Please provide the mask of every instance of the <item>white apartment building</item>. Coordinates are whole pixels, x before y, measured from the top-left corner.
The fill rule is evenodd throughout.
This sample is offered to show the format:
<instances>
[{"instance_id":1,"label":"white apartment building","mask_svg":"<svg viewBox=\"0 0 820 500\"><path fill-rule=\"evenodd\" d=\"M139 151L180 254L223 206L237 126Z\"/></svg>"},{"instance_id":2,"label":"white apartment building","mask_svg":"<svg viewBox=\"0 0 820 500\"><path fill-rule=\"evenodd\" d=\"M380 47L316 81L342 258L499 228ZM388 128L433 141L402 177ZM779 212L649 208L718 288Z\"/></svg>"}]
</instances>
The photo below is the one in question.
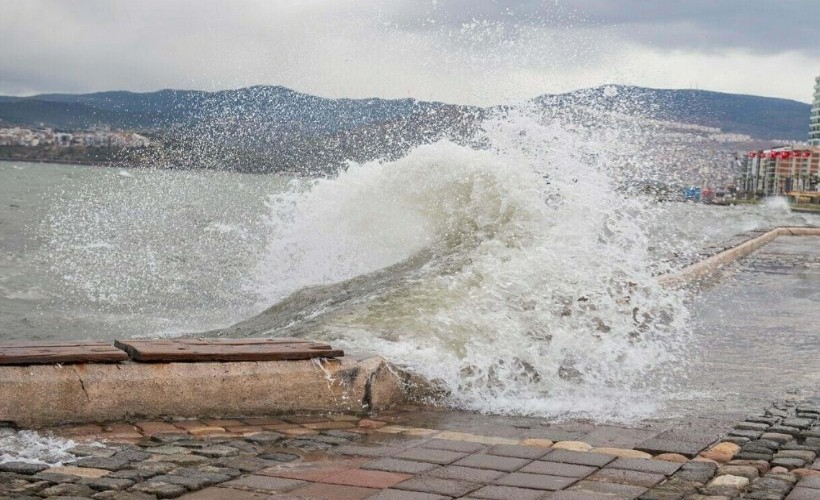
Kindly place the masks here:
<instances>
[{"instance_id":1,"label":"white apartment building","mask_svg":"<svg viewBox=\"0 0 820 500\"><path fill-rule=\"evenodd\" d=\"M813 103L811 110L809 133L809 144L813 146L820 146L820 75L815 80Z\"/></svg>"}]
</instances>

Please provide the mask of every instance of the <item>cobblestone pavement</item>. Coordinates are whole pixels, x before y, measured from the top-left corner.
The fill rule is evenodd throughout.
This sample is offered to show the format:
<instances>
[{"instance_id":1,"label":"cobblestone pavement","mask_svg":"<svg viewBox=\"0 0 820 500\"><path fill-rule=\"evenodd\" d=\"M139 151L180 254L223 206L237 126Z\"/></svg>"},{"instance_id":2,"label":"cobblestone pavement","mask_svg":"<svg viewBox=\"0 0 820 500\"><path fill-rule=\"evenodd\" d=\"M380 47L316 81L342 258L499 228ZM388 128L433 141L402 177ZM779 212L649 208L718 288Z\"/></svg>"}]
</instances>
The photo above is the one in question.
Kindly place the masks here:
<instances>
[{"instance_id":1,"label":"cobblestone pavement","mask_svg":"<svg viewBox=\"0 0 820 500\"><path fill-rule=\"evenodd\" d=\"M408 409L386 412L366 418L349 415L300 416L215 420L174 420L63 427L48 431L79 443L70 451L77 459L60 467L9 461L0 465L0 498L82 498L134 500L159 498L220 499L307 498L328 499L441 499L446 498L591 500L620 498L649 500L742 498L803 500L820 498L820 401L778 404L733 426L723 420L700 419L669 426L620 427L582 423L550 424L537 419L484 416L460 412Z\"/></svg>"}]
</instances>

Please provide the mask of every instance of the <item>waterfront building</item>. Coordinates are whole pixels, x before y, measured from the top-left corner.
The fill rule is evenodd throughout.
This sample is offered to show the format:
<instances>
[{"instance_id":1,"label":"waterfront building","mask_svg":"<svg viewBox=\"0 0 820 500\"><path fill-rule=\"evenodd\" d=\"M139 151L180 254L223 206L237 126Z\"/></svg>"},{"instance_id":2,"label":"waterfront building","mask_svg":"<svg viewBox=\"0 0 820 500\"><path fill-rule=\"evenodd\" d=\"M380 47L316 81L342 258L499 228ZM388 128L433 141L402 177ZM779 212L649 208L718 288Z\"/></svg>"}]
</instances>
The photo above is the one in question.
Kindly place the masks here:
<instances>
[{"instance_id":1,"label":"waterfront building","mask_svg":"<svg viewBox=\"0 0 820 500\"><path fill-rule=\"evenodd\" d=\"M758 196L782 196L798 192L820 192L820 146L802 145L794 145L750 152L746 154L742 161L742 176L740 180L742 187L742 191Z\"/></svg>"},{"instance_id":2,"label":"waterfront building","mask_svg":"<svg viewBox=\"0 0 820 500\"><path fill-rule=\"evenodd\" d=\"M809 144L813 146L820 146L820 75L815 79L815 83L813 99L813 104L811 110L809 136Z\"/></svg>"}]
</instances>

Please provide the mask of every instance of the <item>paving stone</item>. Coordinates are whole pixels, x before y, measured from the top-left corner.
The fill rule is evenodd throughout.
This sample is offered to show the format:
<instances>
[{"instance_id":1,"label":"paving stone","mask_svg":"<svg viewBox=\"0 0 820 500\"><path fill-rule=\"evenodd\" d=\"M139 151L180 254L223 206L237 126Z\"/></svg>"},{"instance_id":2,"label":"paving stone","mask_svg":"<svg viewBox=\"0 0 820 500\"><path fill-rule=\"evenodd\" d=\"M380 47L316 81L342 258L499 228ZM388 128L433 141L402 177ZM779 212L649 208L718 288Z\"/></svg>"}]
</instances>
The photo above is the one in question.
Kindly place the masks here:
<instances>
[{"instance_id":1,"label":"paving stone","mask_svg":"<svg viewBox=\"0 0 820 500\"><path fill-rule=\"evenodd\" d=\"M750 500L781 500L785 497L786 493L780 493L771 491L761 490L749 490L744 493L742 498ZM728 498L727 496L722 498Z\"/></svg>"},{"instance_id":2,"label":"paving stone","mask_svg":"<svg viewBox=\"0 0 820 500\"><path fill-rule=\"evenodd\" d=\"M282 492L289 491L306 484L304 481L269 476L257 475L249 475L223 483L221 486L229 488L258 490L272 492Z\"/></svg>"},{"instance_id":3,"label":"paving stone","mask_svg":"<svg viewBox=\"0 0 820 500\"><path fill-rule=\"evenodd\" d=\"M773 492L777 492L783 496L793 487L791 482L769 477L761 477L751 482L750 490L757 490Z\"/></svg>"},{"instance_id":4,"label":"paving stone","mask_svg":"<svg viewBox=\"0 0 820 500\"><path fill-rule=\"evenodd\" d=\"M156 496L138 492L114 491L110 490L108 491L100 492L93 495L92 499L99 500L156 500Z\"/></svg>"},{"instance_id":5,"label":"paving stone","mask_svg":"<svg viewBox=\"0 0 820 500\"><path fill-rule=\"evenodd\" d=\"M817 455L813 451L803 450L781 450L775 454L774 458L797 458L802 460L807 463L812 463L815 459Z\"/></svg>"},{"instance_id":6,"label":"paving stone","mask_svg":"<svg viewBox=\"0 0 820 500\"><path fill-rule=\"evenodd\" d=\"M326 483L382 489L391 487L412 477L412 475L374 470L354 469L351 469L336 473L321 479L320 482Z\"/></svg>"},{"instance_id":7,"label":"paving stone","mask_svg":"<svg viewBox=\"0 0 820 500\"><path fill-rule=\"evenodd\" d=\"M733 460L725 465L729 465L736 466L734 465L745 466L751 466L757 469L759 474L762 475L770 471L770 466L768 462L761 460Z\"/></svg>"},{"instance_id":8,"label":"paving stone","mask_svg":"<svg viewBox=\"0 0 820 500\"><path fill-rule=\"evenodd\" d=\"M570 487L569 490L576 491L582 491L609 495L619 497L636 498L648 490L647 488L638 486L620 484L595 481L583 480Z\"/></svg>"},{"instance_id":9,"label":"paving stone","mask_svg":"<svg viewBox=\"0 0 820 500\"><path fill-rule=\"evenodd\" d=\"M709 493L709 494L733 496L739 491L746 487L751 482L748 478L739 476L727 475L722 475L716 477L707 484L705 491Z\"/></svg>"},{"instance_id":10,"label":"paving stone","mask_svg":"<svg viewBox=\"0 0 820 500\"><path fill-rule=\"evenodd\" d=\"M213 458L224 457L228 457L235 456L239 454L239 450L228 446L216 445L212 446L206 447L194 450L194 453L200 455Z\"/></svg>"},{"instance_id":11,"label":"paving stone","mask_svg":"<svg viewBox=\"0 0 820 500\"><path fill-rule=\"evenodd\" d=\"M359 456L372 457L382 457L395 455L404 451L404 447L394 446L371 446L345 445L334 449L333 452L338 454Z\"/></svg>"},{"instance_id":12,"label":"paving stone","mask_svg":"<svg viewBox=\"0 0 820 500\"><path fill-rule=\"evenodd\" d=\"M43 489L39 493L40 496L49 497L65 497L69 496L78 497L90 497L96 492L87 485L74 484L68 483L66 484L59 484Z\"/></svg>"},{"instance_id":13,"label":"paving stone","mask_svg":"<svg viewBox=\"0 0 820 500\"><path fill-rule=\"evenodd\" d=\"M786 500L818 500L817 490L806 488L794 488L789 494L786 498Z\"/></svg>"},{"instance_id":14,"label":"paving stone","mask_svg":"<svg viewBox=\"0 0 820 500\"><path fill-rule=\"evenodd\" d=\"M765 411L766 416L772 416L784 418L790 417L792 415L786 410L785 410L774 408L770 408Z\"/></svg>"},{"instance_id":15,"label":"paving stone","mask_svg":"<svg viewBox=\"0 0 820 500\"><path fill-rule=\"evenodd\" d=\"M189 490L196 490L216 484L216 482L212 482L203 477L189 477L178 475L174 473L166 475L160 475L151 479L150 482L158 482L182 486ZM224 478L228 479L227 476Z\"/></svg>"},{"instance_id":16,"label":"paving stone","mask_svg":"<svg viewBox=\"0 0 820 500\"><path fill-rule=\"evenodd\" d=\"M801 429L807 429L814 423L814 419L802 418L787 418L782 421L780 425L790 427Z\"/></svg>"},{"instance_id":17,"label":"paving stone","mask_svg":"<svg viewBox=\"0 0 820 500\"><path fill-rule=\"evenodd\" d=\"M111 457L86 457L72 463L72 465L79 467L102 469L112 471L118 470L125 467L130 461L126 458L115 455Z\"/></svg>"},{"instance_id":18,"label":"paving stone","mask_svg":"<svg viewBox=\"0 0 820 500\"><path fill-rule=\"evenodd\" d=\"M703 462L690 462L683 465L673 476L673 478L704 484L708 482L713 476L717 468L715 464Z\"/></svg>"},{"instance_id":19,"label":"paving stone","mask_svg":"<svg viewBox=\"0 0 820 500\"><path fill-rule=\"evenodd\" d=\"M211 464L238 470L244 473L251 473L277 464L276 462L264 460L258 457L246 456L218 459L214 461Z\"/></svg>"},{"instance_id":20,"label":"paving stone","mask_svg":"<svg viewBox=\"0 0 820 500\"><path fill-rule=\"evenodd\" d=\"M478 489L481 485L477 483L472 483L463 481L444 479L432 477L415 477L394 485L393 488L402 490L435 494L453 497L460 497Z\"/></svg>"},{"instance_id":21,"label":"paving stone","mask_svg":"<svg viewBox=\"0 0 820 500\"><path fill-rule=\"evenodd\" d=\"M787 472L781 472L773 470L765 476L766 477L779 480L793 484L797 482L798 480L797 476L791 473Z\"/></svg>"},{"instance_id":22,"label":"paving stone","mask_svg":"<svg viewBox=\"0 0 820 500\"><path fill-rule=\"evenodd\" d=\"M746 422L764 423L770 426L778 424L782 418L777 417L767 416L760 415L762 416L751 416L746 418Z\"/></svg>"},{"instance_id":23,"label":"paving stone","mask_svg":"<svg viewBox=\"0 0 820 500\"><path fill-rule=\"evenodd\" d=\"M537 474L543 474L555 476L578 478L583 478L595 472L597 468L593 467L555 462L537 461L529 464L520 469L519 472Z\"/></svg>"},{"instance_id":24,"label":"paving stone","mask_svg":"<svg viewBox=\"0 0 820 500\"><path fill-rule=\"evenodd\" d=\"M554 450L540 460L545 461L551 461L563 463L601 467L615 460L615 456L603 454L597 454L585 452L579 452L568 450Z\"/></svg>"},{"instance_id":25,"label":"paving stone","mask_svg":"<svg viewBox=\"0 0 820 500\"><path fill-rule=\"evenodd\" d=\"M166 434L181 434L181 430L180 428L168 423L160 421L143 421L135 424L145 435Z\"/></svg>"},{"instance_id":26,"label":"paving stone","mask_svg":"<svg viewBox=\"0 0 820 500\"><path fill-rule=\"evenodd\" d=\"M51 483L73 483L78 482L80 478L76 475L72 475L59 473L49 472L47 470L31 476L32 479L43 481L47 481ZM4 482L1 478L0 483Z\"/></svg>"},{"instance_id":27,"label":"paving stone","mask_svg":"<svg viewBox=\"0 0 820 500\"><path fill-rule=\"evenodd\" d=\"M444 479L448 479L459 480L468 482L483 483L488 483L506 474L506 472L487 469L480 469L467 467L455 466L443 466L429 472L427 475Z\"/></svg>"},{"instance_id":28,"label":"paving stone","mask_svg":"<svg viewBox=\"0 0 820 500\"><path fill-rule=\"evenodd\" d=\"M173 455L160 455L156 457L158 461L173 463L182 466L193 466L208 463L208 458L191 454L175 454Z\"/></svg>"},{"instance_id":29,"label":"paving stone","mask_svg":"<svg viewBox=\"0 0 820 500\"><path fill-rule=\"evenodd\" d=\"M78 484L83 484L88 486L94 490L98 491L113 490L118 491L123 490L133 485L135 481L122 478L113 478L105 476L107 477L84 479Z\"/></svg>"},{"instance_id":30,"label":"paving stone","mask_svg":"<svg viewBox=\"0 0 820 500\"><path fill-rule=\"evenodd\" d=\"M79 445L65 450L68 453L80 457L92 456L101 457L109 457L115 454L118 450L101 446Z\"/></svg>"},{"instance_id":31,"label":"paving stone","mask_svg":"<svg viewBox=\"0 0 820 500\"><path fill-rule=\"evenodd\" d=\"M390 489L380 491L377 495L368 498L371 500L446 500L450 498L449 496L444 496L435 494L418 492L406 491Z\"/></svg>"},{"instance_id":32,"label":"paving stone","mask_svg":"<svg viewBox=\"0 0 820 500\"><path fill-rule=\"evenodd\" d=\"M362 434L355 432L348 431L344 430L328 430L321 432L321 434L333 437L346 439L347 441L362 439Z\"/></svg>"},{"instance_id":33,"label":"paving stone","mask_svg":"<svg viewBox=\"0 0 820 500\"><path fill-rule=\"evenodd\" d=\"M682 467L682 463L657 460L636 459L626 458L619 458L607 465L607 468L624 469L643 472L658 473L668 475L672 474Z\"/></svg>"},{"instance_id":34,"label":"paving stone","mask_svg":"<svg viewBox=\"0 0 820 500\"><path fill-rule=\"evenodd\" d=\"M492 455L531 459L537 459L542 457L552 451L547 449L529 446L517 445L502 445L504 444L491 447L486 453Z\"/></svg>"},{"instance_id":35,"label":"paving stone","mask_svg":"<svg viewBox=\"0 0 820 500\"><path fill-rule=\"evenodd\" d=\"M132 488L133 490L155 496L160 499L176 498L182 495L187 491L185 487L180 485L170 484L158 482L146 482L135 484Z\"/></svg>"},{"instance_id":36,"label":"paving stone","mask_svg":"<svg viewBox=\"0 0 820 500\"><path fill-rule=\"evenodd\" d=\"M762 439L774 441L782 444L793 440L795 438L791 435L786 433L770 432L766 432L759 437Z\"/></svg>"},{"instance_id":37,"label":"paving stone","mask_svg":"<svg viewBox=\"0 0 820 500\"><path fill-rule=\"evenodd\" d=\"M734 443L740 445L742 445L746 443L751 441L749 438L736 436L726 436L722 438L723 441L728 442Z\"/></svg>"},{"instance_id":38,"label":"paving stone","mask_svg":"<svg viewBox=\"0 0 820 500\"><path fill-rule=\"evenodd\" d=\"M517 470L531 462L529 459L510 457L505 457L481 454L474 454L457 461L453 465L457 466L496 470L510 472Z\"/></svg>"},{"instance_id":39,"label":"paving stone","mask_svg":"<svg viewBox=\"0 0 820 500\"><path fill-rule=\"evenodd\" d=\"M428 472L439 467L438 464L415 461L390 458L384 458L366 463L361 466L362 469L368 469L411 474L419 474Z\"/></svg>"},{"instance_id":40,"label":"paving stone","mask_svg":"<svg viewBox=\"0 0 820 500\"><path fill-rule=\"evenodd\" d=\"M83 467L75 467L72 465L64 465L57 467L52 467L42 472L57 474L64 474L78 477L79 478L94 478L106 476L112 472L102 469L95 469Z\"/></svg>"},{"instance_id":41,"label":"paving stone","mask_svg":"<svg viewBox=\"0 0 820 500\"><path fill-rule=\"evenodd\" d=\"M620 469L614 469L607 467L596 472L588 477L587 480L624 484L651 488L665 479L663 474Z\"/></svg>"},{"instance_id":42,"label":"paving stone","mask_svg":"<svg viewBox=\"0 0 820 500\"><path fill-rule=\"evenodd\" d=\"M186 454L191 453L192 450L184 447L169 445L164 445L150 448L151 454L173 455L180 454Z\"/></svg>"},{"instance_id":43,"label":"paving stone","mask_svg":"<svg viewBox=\"0 0 820 500\"><path fill-rule=\"evenodd\" d=\"M247 436L244 439L247 441L258 444L266 445L275 443L280 440L284 438L283 434L276 432L267 431Z\"/></svg>"},{"instance_id":44,"label":"paving stone","mask_svg":"<svg viewBox=\"0 0 820 500\"><path fill-rule=\"evenodd\" d=\"M335 485L317 483L313 483L302 487L292 491L287 495L292 498L306 498L318 500L358 500L366 498L370 498L375 494L379 493L379 489L366 488L353 486Z\"/></svg>"},{"instance_id":45,"label":"paving stone","mask_svg":"<svg viewBox=\"0 0 820 500\"><path fill-rule=\"evenodd\" d=\"M411 448L411 449L403 451L394 455L395 458L439 464L450 464L468 455L462 452L423 448Z\"/></svg>"},{"instance_id":46,"label":"paving stone","mask_svg":"<svg viewBox=\"0 0 820 500\"><path fill-rule=\"evenodd\" d=\"M695 483L679 479L673 477L649 490L640 496L640 500L680 500L699 493Z\"/></svg>"},{"instance_id":47,"label":"paving stone","mask_svg":"<svg viewBox=\"0 0 820 500\"><path fill-rule=\"evenodd\" d=\"M565 440L567 441L560 441L556 442L553 446L554 449L566 450L571 451L582 452L586 452L592 449L592 445L585 442L579 441Z\"/></svg>"},{"instance_id":48,"label":"paving stone","mask_svg":"<svg viewBox=\"0 0 820 500\"><path fill-rule=\"evenodd\" d=\"M800 450L806 450L815 452L815 454L820 454L820 438L806 438L801 445L794 441L785 444L780 448L783 450L795 449Z\"/></svg>"},{"instance_id":49,"label":"paving stone","mask_svg":"<svg viewBox=\"0 0 820 500\"><path fill-rule=\"evenodd\" d=\"M184 432L179 429L174 433L167 433L151 435L150 438L151 441L155 441L161 443L172 443L185 440L190 440L191 436Z\"/></svg>"},{"instance_id":50,"label":"paving stone","mask_svg":"<svg viewBox=\"0 0 820 500\"><path fill-rule=\"evenodd\" d=\"M179 498L182 500L265 500L271 497L266 493L260 493L249 491L245 491L229 488L224 488L218 487L211 487L195 492L183 495Z\"/></svg>"},{"instance_id":51,"label":"paving stone","mask_svg":"<svg viewBox=\"0 0 820 500\"><path fill-rule=\"evenodd\" d=\"M689 461L685 456L679 454L669 453L660 454L653 457L653 460L665 461L683 464Z\"/></svg>"},{"instance_id":52,"label":"paving stone","mask_svg":"<svg viewBox=\"0 0 820 500\"><path fill-rule=\"evenodd\" d=\"M296 460L300 458L300 456L292 453L273 452L271 453L261 453L257 455L257 459L258 458L269 461L286 462L290 462Z\"/></svg>"},{"instance_id":53,"label":"paving stone","mask_svg":"<svg viewBox=\"0 0 820 500\"><path fill-rule=\"evenodd\" d=\"M812 488L820 490L820 477L812 476L814 477L805 477L798 482L797 486L801 487Z\"/></svg>"},{"instance_id":54,"label":"paving stone","mask_svg":"<svg viewBox=\"0 0 820 500\"><path fill-rule=\"evenodd\" d=\"M774 458L771 462L771 466L779 466L784 467L790 470L796 468L805 467L806 461L798 458Z\"/></svg>"},{"instance_id":55,"label":"paving stone","mask_svg":"<svg viewBox=\"0 0 820 500\"><path fill-rule=\"evenodd\" d=\"M692 458L705 448L706 444L682 441L676 441L659 438L653 438L642 443L635 449L652 454L665 453L677 453Z\"/></svg>"},{"instance_id":56,"label":"paving stone","mask_svg":"<svg viewBox=\"0 0 820 500\"><path fill-rule=\"evenodd\" d=\"M762 460L769 461L773 459L773 453L760 453L752 452L742 451L734 457L734 458L745 460Z\"/></svg>"},{"instance_id":57,"label":"paving stone","mask_svg":"<svg viewBox=\"0 0 820 500\"><path fill-rule=\"evenodd\" d=\"M757 439L763 434L763 430L745 430L736 428L728 432L729 437L730 436L745 437L751 439ZM764 426L764 430L767 427L768 426Z\"/></svg>"},{"instance_id":58,"label":"paving stone","mask_svg":"<svg viewBox=\"0 0 820 500\"><path fill-rule=\"evenodd\" d=\"M33 475L50 468L50 466L45 464L39 464L16 461L9 461L11 462L0 463L0 471L5 472L10 472L23 475Z\"/></svg>"},{"instance_id":59,"label":"paving stone","mask_svg":"<svg viewBox=\"0 0 820 500\"><path fill-rule=\"evenodd\" d=\"M281 442L280 446L284 448L293 448L308 451L326 451L334 447L334 445L313 440L307 439L288 439Z\"/></svg>"},{"instance_id":60,"label":"paving stone","mask_svg":"<svg viewBox=\"0 0 820 500\"><path fill-rule=\"evenodd\" d=\"M566 488L578 481L579 478L558 476L542 474L532 474L520 472L513 472L494 480L493 484L501 486L509 486L523 488L554 491Z\"/></svg>"},{"instance_id":61,"label":"paving stone","mask_svg":"<svg viewBox=\"0 0 820 500\"><path fill-rule=\"evenodd\" d=\"M756 446L767 448L773 451L777 450L782 446L788 445L790 443L782 443L775 441L767 439L761 439L763 438L753 441ZM789 441L792 442L794 441Z\"/></svg>"},{"instance_id":62,"label":"paving stone","mask_svg":"<svg viewBox=\"0 0 820 500\"><path fill-rule=\"evenodd\" d=\"M594 493L586 491L563 490L550 493L548 497L542 497L551 500L615 500L615 498L634 498L625 496L619 497L598 493Z\"/></svg>"},{"instance_id":63,"label":"paving stone","mask_svg":"<svg viewBox=\"0 0 820 500\"><path fill-rule=\"evenodd\" d=\"M544 498L545 494L543 490L537 490L504 486L494 486L485 486L471 493L469 498L475 498L497 500L534 500Z\"/></svg>"},{"instance_id":64,"label":"paving stone","mask_svg":"<svg viewBox=\"0 0 820 500\"><path fill-rule=\"evenodd\" d=\"M258 475L268 475L292 479L307 481L318 481L335 474L353 469L361 463L360 459L355 460L345 460L325 462L309 462L298 464L293 467L283 467L279 466L263 469L257 472Z\"/></svg>"},{"instance_id":65,"label":"paving stone","mask_svg":"<svg viewBox=\"0 0 820 500\"><path fill-rule=\"evenodd\" d=\"M800 429L795 427L780 425L776 425L778 426L773 426L769 429L768 433L775 433L791 435L793 437L800 436Z\"/></svg>"},{"instance_id":66,"label":"paving stone","mask_svg":"<svg viewBox=\"0 0 820 500\"><path fill-rule=\"evenodd\" d=\"M486 449L485 445L479 443L464 441L459 441L440 439L434 439L421 444L420 447L466 453L468 454L478 452Z\"/></svg>"},{"instance_id":67,"label":"paving stone","mask_svg":"<svg viewBox=\"0 0 820 500\"><path fill-rule=\"evenodd\" d=\"M132 464L133 468L141 473L141 474L153 476L166 473L176 468L176 465L171 463L151 461L145 461Z\"/></svg>"},{"instance_id":68,"label":"paving stone","mask_svg":"<svg viewBox=\"0 0 820 500\"><path fill-rule=\"evenodd\" d=\"M745 477L751 481L757 478L760 473L757 467L745 465L723 465L718 468L716 473L718 476L723 475L729 475Z\"/></svg>"}]
</instances>

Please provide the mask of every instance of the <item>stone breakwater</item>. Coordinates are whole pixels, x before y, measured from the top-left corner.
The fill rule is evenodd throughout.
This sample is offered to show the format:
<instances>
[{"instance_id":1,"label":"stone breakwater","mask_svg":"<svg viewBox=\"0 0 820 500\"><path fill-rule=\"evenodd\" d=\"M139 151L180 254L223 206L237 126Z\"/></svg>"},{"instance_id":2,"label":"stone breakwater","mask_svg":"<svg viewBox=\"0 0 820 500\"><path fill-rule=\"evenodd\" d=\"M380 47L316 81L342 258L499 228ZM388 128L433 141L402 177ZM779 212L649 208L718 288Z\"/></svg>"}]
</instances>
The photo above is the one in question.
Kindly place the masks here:
<instances>
[{"instance_id":1,"label":"stone breakwater","mask_svg":"<svg viewBox=\"0 0 820 500\"><path fill-rule=\"evenodd\" d=\"M647 500L694 500L735 498L804 500L820 498L820 405L816 402L778 404L735 425L719 439L704 440L709 433L692 433L699 424L691 422L663 429L657 425L631 428L580 423L552 424L537 420L413 409L388 411L366 418L345 414L210 420L161 420L54 428L47 432L74 440L75 446L67 450L73 458L60 465L11 461L0 464L0 498L30 499L60 497L128 500L164 498L217 499L306 498L444 499L449 498L586 500L624 498ZM690 456L672 451L683 447Z\"/></svg>"}]
</instances>

